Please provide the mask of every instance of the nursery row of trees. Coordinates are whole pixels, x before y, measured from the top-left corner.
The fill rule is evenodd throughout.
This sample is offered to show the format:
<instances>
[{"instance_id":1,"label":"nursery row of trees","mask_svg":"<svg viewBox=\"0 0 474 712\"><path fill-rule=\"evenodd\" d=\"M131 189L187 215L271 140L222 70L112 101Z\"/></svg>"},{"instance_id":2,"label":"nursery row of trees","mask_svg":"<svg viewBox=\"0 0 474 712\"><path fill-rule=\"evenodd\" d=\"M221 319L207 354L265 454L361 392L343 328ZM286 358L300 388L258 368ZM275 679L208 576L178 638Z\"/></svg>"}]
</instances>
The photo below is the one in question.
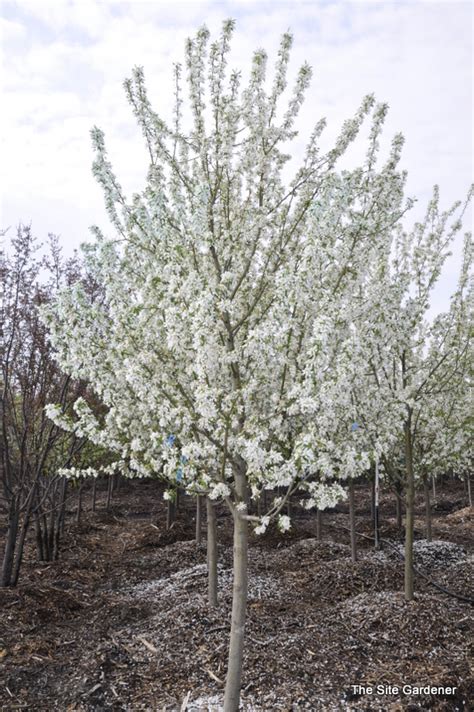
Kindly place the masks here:
<instances>
[{"instance_id":1,"label":"nursery row of trees","mask_svg":"<svg viewBox=\"0 0 474 712\"><path fill-rule=\"evenodd\" d=\"M58 291L82 278L85 286L86 281L78 259L63 260L57 237L50 235L48 246L40 246L29 226L19 226L16 233L0 253L0 345L1 365L0 388L0 453L1 459L0 482L1 489L0 510L7 521L0 575L0 586L14 586L18 582L25 543L30 527L34 528L38 559L44 562L58 558L60 539L64 526L65 509L68 498L68 480L60 474L61 468L84 467L99 460L106 464L105 455L83 438L58 428L46 415L45 408L50 402L56 402L66 409L79 397L86 397L96 407L95 403L85 384L70 377L59 368L39 314L39 307L54 300Z\"/></svg>"},{"instance_id":2,"label":"nursery row of trees","mask_svg":"<svg viewBox=\"0 0 474 712\"><path fill-rule=\"evenodd\" d=\"M50 299L37 298L51 341L47 342L40 321L42 351L53 348L58 365L48 366L57 391L48 391L50 421L36 411L46 443L62 442L62 458L40 458L21 486L21 502L42 503L43 492L52 493L55 476L84 477L85 442L95 451L115 453L98 472L162 478L167 483L166 498L173 498L177 481L187 493L226 502L234 521L234 566L233 607L224 710L237 710L239 702L247 588L248 527L262 533L274 518L283 532L291 526L286 503L300 491L303 507L325 509L343 498L353 478L362 478L376 468L406 502L405 596L413 598L413 527L415 486L451 469L462 476L469 472L471 424L467 417L472 373L470 334L472 327L472 237L466 233L459 279L448 311L428 320L430 298L472 195L443 212L436 187L423 219L406 229L413 201L404 197L406 175L399 167L403 138L396 134L383 161L378 147L388 107L367 96L328 152L319 147L325 121L316 124L292 179L285 180L296 121L311 77L310 66L303 65L290 92L286 84L292 36L283 35L271 81L267 76L267 55L260 49L253 56L249 80L242 90L240 73L226 68L234 22L227 21L219 39L210 44L206 27L186 44L187 103L183 100L182 67L175 66L175 103L172 123L166 123L150 104L141 67L136 68L124 88L149 150L149 168L146 188L128 200L112 170L101 129L91 131L95 152L94 173L102 188L115 235L109 239L96 227L93 241L83 247L82 277L59 279L50 289ZM338 163L368 121L370 128L364 161L352 170L339 170ZM6 378L11 413L19 409L25 396ZM262 511L263 494L277 493ZM2 444L2 460L7 463L10 450ZM34 355L29 368L43 368ZM5 473L6 492L14 491Z\"/></svg>"}]
</instances>

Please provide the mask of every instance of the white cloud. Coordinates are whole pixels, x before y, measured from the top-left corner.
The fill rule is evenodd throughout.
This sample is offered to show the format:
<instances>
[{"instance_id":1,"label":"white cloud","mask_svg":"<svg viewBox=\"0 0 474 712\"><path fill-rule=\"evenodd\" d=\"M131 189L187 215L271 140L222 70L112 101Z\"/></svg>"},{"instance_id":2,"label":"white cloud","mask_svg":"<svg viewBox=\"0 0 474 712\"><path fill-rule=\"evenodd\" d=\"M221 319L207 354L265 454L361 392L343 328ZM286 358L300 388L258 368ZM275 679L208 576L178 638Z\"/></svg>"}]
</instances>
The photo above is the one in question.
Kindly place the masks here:
<instances>
[{"instance_id":1,"label":"white cloud","mask_svg":"<svg viewBox=\"0 0 474 712\"><path fill-rule=\"evenodd\" d=\"M40 0L21 0L21 3L15 3L23 16L40 22L55 32L60 32L70 27L86 31L90 36L97 37L102 33L114 4L113 2L89 0Z\"/></svg>"},{"instance_id":2,"label":"white cloud","mask_svg":"<svg viewBox=\"0 0 474 712\"><path fill-rule=\"evenodd\" d=\"M20 22L16 22L2 17L0 17L0 35L2 42L2 44L9 41L16 40L24 36L25 30L23 26Z\"/></svg>"}]
</instances>

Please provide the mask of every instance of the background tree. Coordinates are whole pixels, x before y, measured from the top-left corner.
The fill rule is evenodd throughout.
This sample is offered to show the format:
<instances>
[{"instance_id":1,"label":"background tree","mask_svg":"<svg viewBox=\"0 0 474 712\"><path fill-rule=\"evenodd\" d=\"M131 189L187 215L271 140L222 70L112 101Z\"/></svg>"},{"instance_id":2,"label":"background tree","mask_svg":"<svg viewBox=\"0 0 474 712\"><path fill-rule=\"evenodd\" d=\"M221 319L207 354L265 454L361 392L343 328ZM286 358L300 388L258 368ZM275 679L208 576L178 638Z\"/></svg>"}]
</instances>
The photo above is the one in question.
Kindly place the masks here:
<instances>
[{"instance_id":1,"label":"background tree","mask_svg":"<svg viewBox=\"0 0 474 712\"><path fill-rule=\"evenodd\" d=\"M407 232L399 224L392 234L391 242L373 265L371 279L358 300L359 316L356 323L357 347L353 351L353 357L358 369L366 368L367 377L354 392L367 437L376 443L388 474L393 480L401 466L404 472L406 509L405 576L405 595L408 601L413 598L413 535L415 487L417 474L421 479L426 473L424 465L428 447L433 455L441 447L452 452L455 460L456 445L444 440L448 432L441 429L431 432L432 442L426 442L428 422L439 408L442 417L449 420L450 402L458 397L460 386L466 377L470 355L470 327L469 304L472 300L469 284L469 275L472 263L471 236L466 235L463 262L459 286L453 296L450 312L431 320L427 318L431 295L449 251L452 240L461 228L462 217L472 195L471 190L464 205L457 203L448 210L440 213L438 189L436 187L424 219ZM448 468L450 459L448 454L442 464Z\"/></svg>"},{"instance_id":2,"label":"background tree","mask_svg":"<svg viewBox=\"0 0 474 712\"><path fill-rule=\"evenodd\" d=\"M60 468L74 463L85 441L67 434L48 419L43 408L53 399L66 407L81 393L81 386L59 370L37 309L50 301L59 289L77 279L80 267L75 259L63 261L56 237L50 236L48 252L40 258L40 247L29 226L19 226L15 237L10 240L10 248L2 251L0 259L0 280L2 287L0 298L0 325L1 387L0 412L1 425L0 454L1 506L7 514L8 527L5 538L0 581L0 586L15 586L18 580L26 537L33 518L35 522L39 559L57 558L61 521L64 509L65 482L57 473Z\"/></svg>"}]
</instances>

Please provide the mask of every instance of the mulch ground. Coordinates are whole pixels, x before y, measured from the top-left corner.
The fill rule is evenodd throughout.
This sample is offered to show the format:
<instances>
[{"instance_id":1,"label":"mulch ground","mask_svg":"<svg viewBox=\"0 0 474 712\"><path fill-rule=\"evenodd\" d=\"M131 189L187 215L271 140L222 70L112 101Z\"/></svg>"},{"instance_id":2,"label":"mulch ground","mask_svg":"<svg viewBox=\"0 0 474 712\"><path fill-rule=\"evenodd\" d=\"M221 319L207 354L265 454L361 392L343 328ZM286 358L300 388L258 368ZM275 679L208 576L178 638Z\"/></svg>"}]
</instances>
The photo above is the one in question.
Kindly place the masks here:
<instances>
[{"instance_id":1,"label":"mulch ground","mask_svg":"<svg viewBox=\"0 0 474 712\"><path fill-rule=\"evenodd\" d=\"M165 531L165 510L156 483L124 483L110 511L86 512L78 527L71 512L59 562L38 565L30 544L18 589L0 589L0 709L59 712L219 710L222 699L230 618L232 576L231 522L223 507L219 512L219 609L206 606L206 544L195 545L192 503L186 499L172 530ZM393 543L375 552L369 540L361 539L358 562L351 562L347 531L348 517L346 506L323 515L323 539L317 542L314 515L297 511L294 526L287 536L272 530L251 542L248 613L242 699L243 709L260 711L287 710L468 710L473 696L471 606L418 580L415 601L406 604L403 597L403 562L397 549L404 538L396 528L392 497L382 499L382 535ZM433 525L435 541L429 544L423 540L422 502L416 524L415 564L428 576L450 590L473 597L472 517L460 486L454 484L439 492ZM360 695L352 686L449 686L458 688L454 695ZM357 531L371 533L366 490L357 490Z\"/></svg>"}]
</instances>

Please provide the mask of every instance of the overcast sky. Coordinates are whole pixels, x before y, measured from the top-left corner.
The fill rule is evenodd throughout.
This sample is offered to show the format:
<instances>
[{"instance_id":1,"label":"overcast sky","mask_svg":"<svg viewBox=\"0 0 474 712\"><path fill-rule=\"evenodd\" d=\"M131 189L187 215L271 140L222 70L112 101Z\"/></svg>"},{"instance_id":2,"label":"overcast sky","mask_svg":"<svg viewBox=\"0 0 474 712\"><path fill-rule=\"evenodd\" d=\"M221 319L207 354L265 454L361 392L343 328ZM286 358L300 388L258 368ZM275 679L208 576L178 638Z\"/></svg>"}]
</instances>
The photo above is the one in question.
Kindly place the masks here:
<instances>
[{"instance_id":1,"label":"overcast sky","mask_svg":"<svg viewBox=\"0 0 474 712\"><path fill-rule=\"evenodd\" d=\"M237 21L231 64L246 73L253 49L264 47L273 59L280 35L290 27L294 35L292 74L305 59L313 66L314 77L299 127L302 146L315 120L326 115L329 127L324 138L328 146L345 118L352 116L364 94L374 92L378 100L389 102L390 110L386 126L386 143L395 132L402 131L406 138L403 165L409 172L408 193L420 199L413 217L419 217L435 182L439 184L444 205L464 196L473 177L473 6L471 2L380 1L350 2L199 2L55 0L1 1L1 45L2 199L0 227L15 226L19 221L31 222L38 237L57 232L68 251L89 238L88 225L97 224L110 233L101 193L92 176L89 130L95 123L105 131L108 150L120 181L127 191L141 190L147 165L140 134L124 95L122 84L134 65L143 65L155 109L168 116L172 63L183 59L184 40L205 22L213 34L219 32L223 18L234 17ZM436 292L434 310L447 306L447 296L454 286L459 257L455 253ZM347 158L355 161L364 149L363 143Z\"/></svg>"}]
</instances>

